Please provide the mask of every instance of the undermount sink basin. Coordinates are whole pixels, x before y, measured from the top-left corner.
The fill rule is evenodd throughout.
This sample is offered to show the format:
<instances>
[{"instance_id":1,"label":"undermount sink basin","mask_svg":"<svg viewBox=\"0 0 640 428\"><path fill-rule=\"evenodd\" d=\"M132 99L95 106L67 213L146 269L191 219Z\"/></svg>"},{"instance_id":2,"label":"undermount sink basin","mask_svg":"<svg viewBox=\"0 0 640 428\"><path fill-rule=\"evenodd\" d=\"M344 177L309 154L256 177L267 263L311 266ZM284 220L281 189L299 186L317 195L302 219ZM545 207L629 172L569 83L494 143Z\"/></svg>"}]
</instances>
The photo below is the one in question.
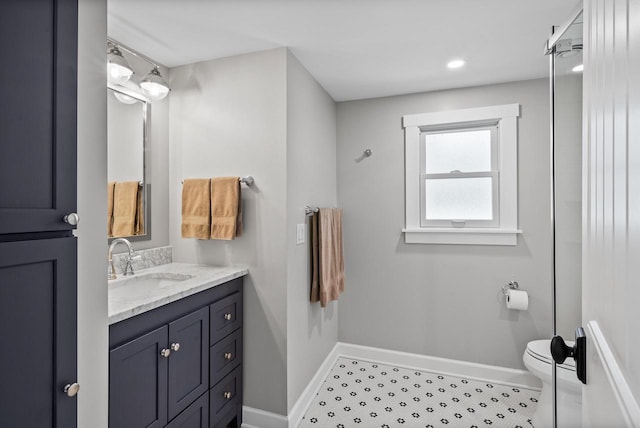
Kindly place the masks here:
<instances>
[{"instance_id":1,"label":"undermount sink basin","mask_svg":"<svg viewBox=\"0 0 640 428\"><path fill-rule=\"evenodd\" d=\"M163 272L157 272L155 273L149 273L138 275L131 277L120 276L118 279L113 282L113 285L121 286L123 287L136 286L145 288L150 287L154 287L161 288L194 278L193 275L182 274Z\"/></svg>"}]
</instances>

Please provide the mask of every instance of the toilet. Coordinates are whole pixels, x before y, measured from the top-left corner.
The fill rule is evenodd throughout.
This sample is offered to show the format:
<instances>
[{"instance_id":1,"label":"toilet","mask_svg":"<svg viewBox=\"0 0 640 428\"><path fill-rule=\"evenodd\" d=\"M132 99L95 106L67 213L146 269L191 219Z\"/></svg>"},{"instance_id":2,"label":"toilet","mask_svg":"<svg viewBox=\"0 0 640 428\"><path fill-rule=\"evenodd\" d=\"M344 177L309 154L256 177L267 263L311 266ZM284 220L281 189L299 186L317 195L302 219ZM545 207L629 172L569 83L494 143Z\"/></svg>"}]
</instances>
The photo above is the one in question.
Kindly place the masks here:
<instances>
[{"instance_id":1,"label":"toilet","mask_svg":"<svg viewBox=\"0 0 640 428\"><path fill-rule=\"evenodd\" d=\"M542 384L541 394L531 420L532 424L535 428L549 428L553 426L552 420L553 408L552 359L550 349L550 340L536 340L528 343L523 357L523 361L526 367L530 372L541 380ZM571 358L567 358L563 364L557 365L557 380L558 428L582 427L582 409L581 384L576 376L575 361ZM573 346L573 342L567 342L567 346Z\"/></svg>"}]
</instances>

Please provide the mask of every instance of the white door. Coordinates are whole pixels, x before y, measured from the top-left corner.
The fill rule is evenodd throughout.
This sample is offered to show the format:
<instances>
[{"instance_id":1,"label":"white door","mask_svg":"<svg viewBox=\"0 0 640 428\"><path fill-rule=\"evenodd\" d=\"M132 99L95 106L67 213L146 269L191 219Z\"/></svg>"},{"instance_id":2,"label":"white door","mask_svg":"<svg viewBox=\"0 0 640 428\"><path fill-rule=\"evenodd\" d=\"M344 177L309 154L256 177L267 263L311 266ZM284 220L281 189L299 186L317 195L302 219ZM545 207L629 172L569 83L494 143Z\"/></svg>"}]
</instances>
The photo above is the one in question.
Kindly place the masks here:
<instances>
[{"instance_id":1,"label":"white door","mask_svg":"<svg viewBox=\"0 0 640 428\"><path fill-rule=\"evenodd\" d=\"M584 0L585 69L584 74L584 114L583 249L583 322L587 338L587 383L583 388L583 426L588 427L640 427L640 295L640 0Z\"/></svg>"}]
</instances>

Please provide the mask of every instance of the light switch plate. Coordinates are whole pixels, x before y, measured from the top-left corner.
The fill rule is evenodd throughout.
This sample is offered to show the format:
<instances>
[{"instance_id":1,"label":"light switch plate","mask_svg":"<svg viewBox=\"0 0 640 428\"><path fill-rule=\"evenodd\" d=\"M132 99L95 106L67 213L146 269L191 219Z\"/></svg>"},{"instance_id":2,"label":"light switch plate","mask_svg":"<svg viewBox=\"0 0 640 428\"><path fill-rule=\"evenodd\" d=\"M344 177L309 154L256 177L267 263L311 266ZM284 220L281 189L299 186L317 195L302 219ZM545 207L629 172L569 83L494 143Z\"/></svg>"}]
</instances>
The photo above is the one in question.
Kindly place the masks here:
<instances>
[{"instance_id":1,"label":"light switch plate","mask_svg":"<svg viewBox=\"0 0 640 428\"><path fill-rule=\"evenodd\" d=\"M304 224L297 224L297 227L296 232L297 230L296 239L296 243L297 245L304 244L305 242L306 229L306 225Z\"/></svg>"}]
</instances>

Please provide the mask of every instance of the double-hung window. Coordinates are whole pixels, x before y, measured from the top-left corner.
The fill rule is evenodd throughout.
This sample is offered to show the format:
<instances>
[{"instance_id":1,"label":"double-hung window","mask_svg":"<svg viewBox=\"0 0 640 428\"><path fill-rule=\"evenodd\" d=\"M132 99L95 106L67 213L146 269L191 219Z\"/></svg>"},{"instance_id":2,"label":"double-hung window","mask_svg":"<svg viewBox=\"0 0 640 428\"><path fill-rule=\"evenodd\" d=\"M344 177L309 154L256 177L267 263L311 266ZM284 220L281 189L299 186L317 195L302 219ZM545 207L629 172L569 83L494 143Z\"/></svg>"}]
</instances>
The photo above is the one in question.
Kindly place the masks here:
<instances>
[{"instance_id":1,"label":"double-hung window","mask_svg":"<svg viewBox=\"0 0 640 428\"><path fill-rule=\"evenodd\" d=\"M406 209L405 243L439 243L464 244L516 245L517 227L517 120L519 114L519 104L404 116L405 139Z\"/></svg>"}]
</instances>

